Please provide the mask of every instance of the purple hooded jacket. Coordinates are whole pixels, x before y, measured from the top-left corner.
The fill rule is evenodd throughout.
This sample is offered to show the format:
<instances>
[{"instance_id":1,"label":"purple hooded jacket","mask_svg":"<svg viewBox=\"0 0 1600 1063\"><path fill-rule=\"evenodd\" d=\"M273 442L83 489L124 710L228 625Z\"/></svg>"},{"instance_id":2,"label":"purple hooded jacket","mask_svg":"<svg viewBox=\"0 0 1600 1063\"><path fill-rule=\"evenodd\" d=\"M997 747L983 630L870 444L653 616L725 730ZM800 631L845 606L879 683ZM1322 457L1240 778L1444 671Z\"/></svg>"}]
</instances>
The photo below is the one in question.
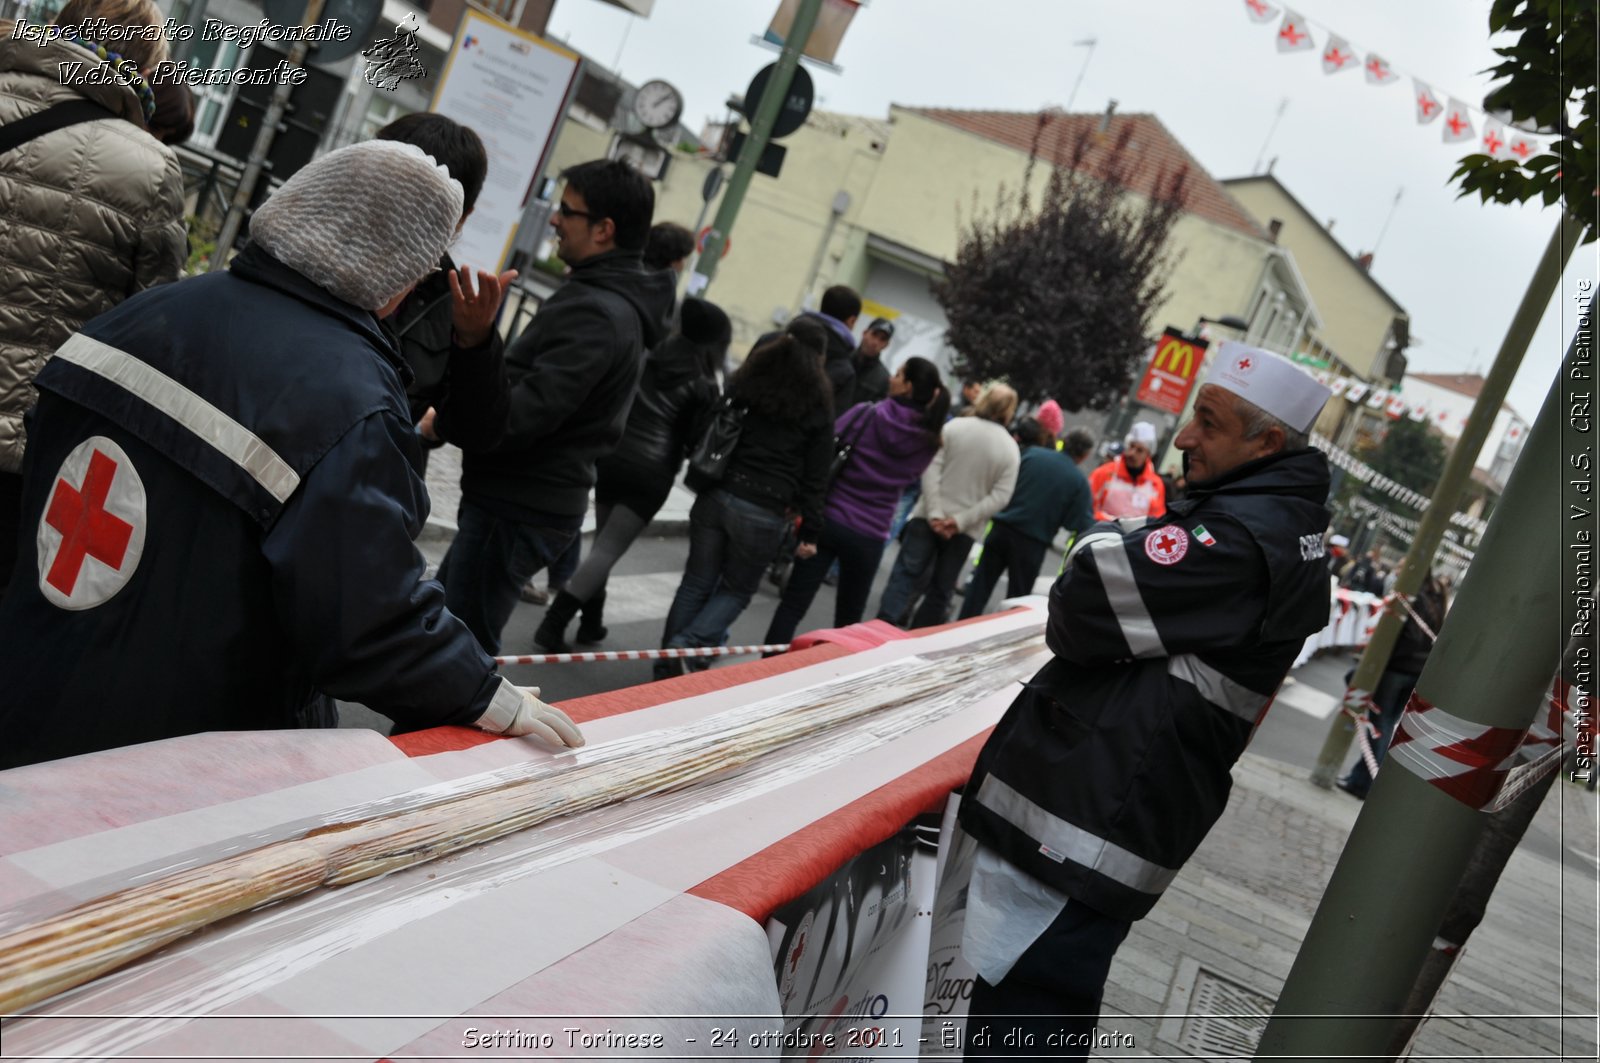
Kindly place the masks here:
<instances>
[{"instance_id":1,"label":"purple hooded jacket","mask_svg":"<svg viewBox=\"0 0 1600 1063\"><path fill-rule=\"evenodd\" d=\"M917 482L939 449L939 436L920 427L923 411L898 399L887 399L874 404L858 404L837 419L834 433L843 440L855 439L854 451L832 486L825 507L825 520L866 536L886 541L898 503L907 487Z\"/></svg>"}]
</instances>

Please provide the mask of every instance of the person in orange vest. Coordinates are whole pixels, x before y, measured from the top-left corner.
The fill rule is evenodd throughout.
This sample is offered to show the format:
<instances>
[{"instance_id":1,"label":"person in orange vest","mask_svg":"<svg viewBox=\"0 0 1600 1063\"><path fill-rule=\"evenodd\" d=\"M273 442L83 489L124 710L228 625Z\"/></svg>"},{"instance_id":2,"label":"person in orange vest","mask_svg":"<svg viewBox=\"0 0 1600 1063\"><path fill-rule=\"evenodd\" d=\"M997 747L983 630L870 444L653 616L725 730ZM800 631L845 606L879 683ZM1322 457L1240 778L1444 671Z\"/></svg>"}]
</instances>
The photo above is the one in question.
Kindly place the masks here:
<instances>
[{"instance_id":1,"label":"person in orange vest","mask_svg":"<svg viewBox=\"0 0 1600 1063\"><path fill-rule=\"evenodd\" d=\"M1123 453L1095 470L1089 477L1095 518L1100 521L1131 517L1159 517L1166 512L1164 484L1154 469L1151 457L1157 438L1154 426L1150 422L1141 421L1133 424L1126 437Z\"/></svg>"}]
</instances>

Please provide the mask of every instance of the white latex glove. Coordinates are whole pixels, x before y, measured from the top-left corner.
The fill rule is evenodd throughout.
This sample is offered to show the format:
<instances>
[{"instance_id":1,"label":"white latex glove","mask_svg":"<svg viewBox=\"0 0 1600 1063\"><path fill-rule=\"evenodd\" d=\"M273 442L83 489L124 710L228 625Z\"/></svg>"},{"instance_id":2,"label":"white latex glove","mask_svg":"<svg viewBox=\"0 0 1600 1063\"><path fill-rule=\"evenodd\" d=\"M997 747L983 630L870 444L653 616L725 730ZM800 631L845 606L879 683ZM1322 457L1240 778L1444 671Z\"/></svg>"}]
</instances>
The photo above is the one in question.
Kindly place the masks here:
<instances>
[{"instance_id":1,"label":"white latex glove","mask_svg":"<svg viewBox=\"0 0 1600 1063\"><path fill-rule=\"evenodd\" d=\"M575 748L585 745L584 738L574 722L562 711L539 700L540 689L536 687L520 688L505 682L491 706L477 722L477 726L485 730L511 737L534 736L553 746ZM518 699L513 711L503 713L500 709L510 709L508 693ZM510 722L502 727L497 724L510 714Z\"/></svg>"}]
</instances>

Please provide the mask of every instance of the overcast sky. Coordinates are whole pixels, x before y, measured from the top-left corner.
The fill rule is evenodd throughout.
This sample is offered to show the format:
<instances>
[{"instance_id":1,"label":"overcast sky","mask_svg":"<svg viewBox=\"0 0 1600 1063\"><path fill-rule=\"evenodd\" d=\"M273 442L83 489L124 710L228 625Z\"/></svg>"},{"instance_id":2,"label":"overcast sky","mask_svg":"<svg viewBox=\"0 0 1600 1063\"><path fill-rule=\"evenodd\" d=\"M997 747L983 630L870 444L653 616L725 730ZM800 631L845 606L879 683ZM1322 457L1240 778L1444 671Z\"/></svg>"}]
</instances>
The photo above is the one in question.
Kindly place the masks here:
<instances>
[{"instance_id":1,"label":"overcast sky","mask_svg":"<svg viewBox=\"0 0 1600 1063\"><path fill-rule=\"evenodd\" d=\"M1274 48L1277 23L1250 22L1242 0L1153 0L1149 3L1064 0L871 0L857 15L837 57L842 74L813 70L822 109L883 117L891 104L1028 111L1063 105L1090 56L1072 111L1100 111L1114 98L1121 113L1152 112L1217 179L1251 174L1282 100L1289 103L1265 150L1277 177L1353 253L1376 249L1373 276L1411 315L1413 371L1486 372L1558 218L1555 209L1461 201L1447 183L1464 146L1441 143L1439 123L1415 124L1411 76L1430 82L1437 95L1479 105L1490 80L1481 72L1496 61L1487 31L1488 0L1307 0L1295 9L1310 20L1319 51L1279 55ZM685 94L687 126L723 115L723 101L775 56L750 40L764 31L778 0L656 0L653 14L640 20L600 0L558 0L548 31L609 67L616 61L629 81L666 78ZM1595 282L1600 263L1593 242L1577 250L1512 388L1508 401L1529 421L1537 414L1573 330L1573 298L1580 277ZM1377 52L1405 77L1388 87L1368 86L1359 70L1325 76L1318 58L1330 28L1360 50ZM1385 233L1384 223L1401 188L1404 194ZM1074 41L1095 38L1092 54Z\"/></svg>"}]
</instances>

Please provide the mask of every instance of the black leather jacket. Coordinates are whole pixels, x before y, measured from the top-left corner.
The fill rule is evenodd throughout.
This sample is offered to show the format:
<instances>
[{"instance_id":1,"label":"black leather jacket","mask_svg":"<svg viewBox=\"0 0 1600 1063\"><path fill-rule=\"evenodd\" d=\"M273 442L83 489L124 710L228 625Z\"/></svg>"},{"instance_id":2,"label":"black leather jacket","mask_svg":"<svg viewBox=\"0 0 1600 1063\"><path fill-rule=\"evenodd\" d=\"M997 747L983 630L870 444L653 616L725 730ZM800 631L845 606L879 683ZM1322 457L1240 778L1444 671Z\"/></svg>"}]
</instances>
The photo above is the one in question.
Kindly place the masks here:
<instances>
[{"instance_id":1,"label":"black leather jacket","mask_svg":"<svg viewBox=\"0 0 1600 1063\"><path fill-rule=\"evenodd\" d=\"M680 334L673 334L648 355L622 439L607 460L657 470L667 479L674 477L705 427L705 423L720 394L716 381L702 370L709 363L701 347Z\"/></svg>"}]
</instances>

